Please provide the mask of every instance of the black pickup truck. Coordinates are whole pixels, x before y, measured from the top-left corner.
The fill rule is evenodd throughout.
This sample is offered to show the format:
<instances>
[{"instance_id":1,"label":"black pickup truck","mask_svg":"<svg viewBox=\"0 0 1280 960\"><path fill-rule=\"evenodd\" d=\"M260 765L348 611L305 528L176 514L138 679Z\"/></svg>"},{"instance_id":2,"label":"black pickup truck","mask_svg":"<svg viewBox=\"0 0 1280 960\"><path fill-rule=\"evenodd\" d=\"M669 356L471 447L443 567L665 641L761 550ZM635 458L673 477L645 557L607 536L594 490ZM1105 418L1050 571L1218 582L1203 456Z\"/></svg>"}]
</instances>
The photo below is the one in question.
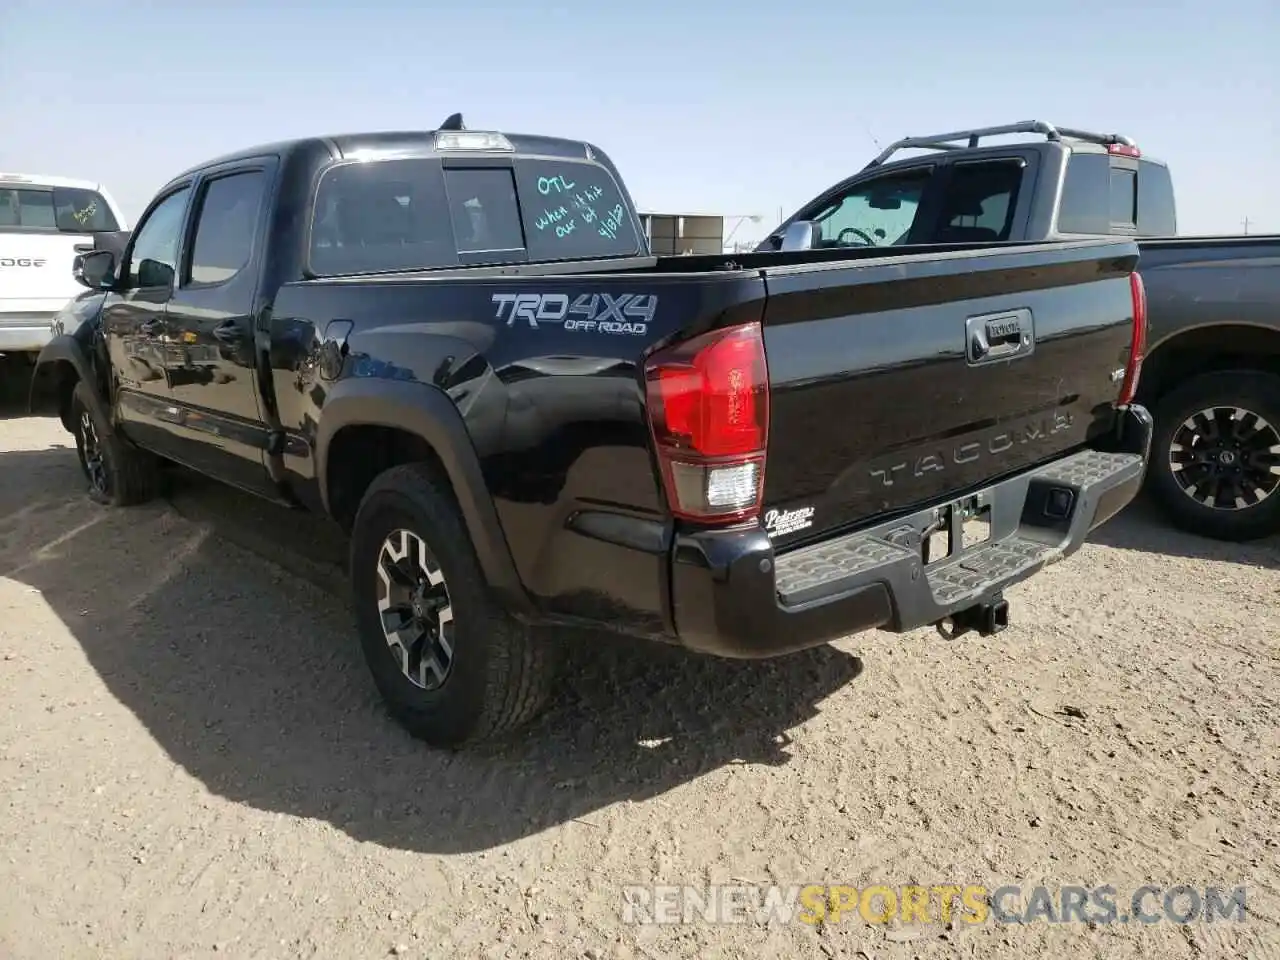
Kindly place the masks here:
<instances>
[{"instance_id":1,"label":"black pickup truck","mask_svg":"<svg viewBox=\"0 0 1280 960\"><path fill-rule=\"evenodd\" d=\"M1177 237L1174 193L1168 165L1140 151L1131 138L1031 121L902 140L890 145L858 173L824 191L781 224L757 249L852 248L993 241L1016 243L1077 240L1094 235L1137 239L1141 272L1150 306L1150 334L1137 399L1155 415L1154 454L1146 483L1174 523L1190 532L1223 540L1250 540L1280 532L1280 236ZM891 161L895 153L925 151Z\"/></svg>"},{"instance_id":2,"label":"black pickup truck","mask_svg":"<svg viewBox=\"0 0 1280 960\"><path fill-rule=\"evenodd\" d=\"M460 129L313 138L250 149L185 172L159 191L124 246L84 254L76 275L91 290L67 308L43 354L94 498L121 506L157 495L167 463L182 464L287 506L327 514L351 535L350 575L360 640L374 680L396 719L430 744L456 745L512 728L536 713L555 677L554 626L593 626L732 658L778 655L869 629L997 632L1009 621L1003 588L1076 551L1088 533L1135 497L1144 473L1151 418L1133 399L1146 324L1135 242L1121 239L997 248L870 250L653 258L631 200L608 156L585 142Z\"/></svg>"}]
</instances>

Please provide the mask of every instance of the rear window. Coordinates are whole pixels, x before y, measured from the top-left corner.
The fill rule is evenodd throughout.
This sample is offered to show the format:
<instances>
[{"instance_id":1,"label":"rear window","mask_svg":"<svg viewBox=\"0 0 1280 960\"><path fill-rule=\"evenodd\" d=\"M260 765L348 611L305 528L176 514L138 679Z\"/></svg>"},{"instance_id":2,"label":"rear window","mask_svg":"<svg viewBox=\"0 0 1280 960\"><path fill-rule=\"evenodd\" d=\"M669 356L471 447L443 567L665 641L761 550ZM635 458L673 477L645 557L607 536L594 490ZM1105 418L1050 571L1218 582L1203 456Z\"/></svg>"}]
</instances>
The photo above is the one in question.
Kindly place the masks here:
<instances>
[{"instance_id":1,"label":"rear window","mask_svg":"<svg viewBox=\"0 0 1280 960\"><path fill-rule=\"evenodd\" d=\"M1117 227L1132 231L1136 224L1138 234L1144 236L1168 236L1176 233L1174 197L1169 171L1163 164L1145 160L1139 161L1136 173L1130 165L1112 166L1110 155L1078 152L1072 154L1068 162L1058 219L1058 230L1064 233L1108 235Z\"/></svg>"},{"instance_id":2,"label":"rear window","mask_svg":"<svg viewBox=\"0 0 1280 960\"><path fill-rule=\"evenodd\" d=\"M119 226L104 198L98 192L86 189L65 187L41 188L19 188L0 186L0 229L13 229L80 234L117 231Z\"/></svg>"},{"instance_id":3,"label":"rear window","mask_svg":"<svg viewBox=\"0 0 1280 960\"><path fill-rule=\"evenodd\" d=\"M1065 233L1108 235L1110 231L1111 197L1110 188L1110 162L1108 154L1072 153L1068 161L1058 218L1058 231Z\"/></svg>"},{"instance_id":4,"label":"rear window","mask_svg":"<svg viewBox=\"0 0 1280 960\"><path fill-rule=\"evenodd\" d=\"M335 165L323 174L318 184L311 228L310 268L321 276L428 269L470 264L597 258L636 255L641 245L618 184L606 168L587 162L515 159L513 165L444 166L436 159L416 158Z\"/></svg>"},{"instance_id":5,"label":"rear window","mask_svg":"<svg viewBox=\"0 0 1280 960\"><path fill-rule=\"evenodd\" d=\"M1164 164L1143 160L1139 164L1137 205L1139 233L1144 236L1172 236L1176 234L1176 211L1173 187L1169 170Z\"/></svg>"},{"instance_id":6,"label":"rear window","mask_svg":"<svg viewBox=\"0 0 1280 960\"><path fill-rule=\"evenodd\" d=\"M514 178L511 170L504 168L448 169L444 174L454 238L458 253L499 253L523 251L525 247Z\"/></svg>"},{"instance_id":7,"label":"rear window","mask_svg":"<svg viewBox=\"0 0 1280 960\"><path fill-rule=\"evenodd\" d=\"M313 272L322 275L419 269L459 263L439 164L408 160L393 160L370 163L350 163L328 169L319 181L311 226L310 265Z\"/></svg>"},{"instance_id":8,"label":"rear window","mask_svg":"<svg viewBox=\"0 0 1280 960\"><path fill-rule=\"evenodd\" d=\"M1110 222L1117 225L1136 226L1137 220L1137 172L1131 169L1113 168L1110 172Z\"/></svg>"},{"instance_id":9,"label":"rear window","mask_svg":"<svg viewBox=\"0 0 1280 960\"><path fill-rule=\"evenodd\" d=\"M608 170L596 164L537 160L516 160L516 177L520 192L524 225L531 259L579 259L597 257L625 257L639 253L639 240L619 186Z\"/></svg>"}]
</instances>

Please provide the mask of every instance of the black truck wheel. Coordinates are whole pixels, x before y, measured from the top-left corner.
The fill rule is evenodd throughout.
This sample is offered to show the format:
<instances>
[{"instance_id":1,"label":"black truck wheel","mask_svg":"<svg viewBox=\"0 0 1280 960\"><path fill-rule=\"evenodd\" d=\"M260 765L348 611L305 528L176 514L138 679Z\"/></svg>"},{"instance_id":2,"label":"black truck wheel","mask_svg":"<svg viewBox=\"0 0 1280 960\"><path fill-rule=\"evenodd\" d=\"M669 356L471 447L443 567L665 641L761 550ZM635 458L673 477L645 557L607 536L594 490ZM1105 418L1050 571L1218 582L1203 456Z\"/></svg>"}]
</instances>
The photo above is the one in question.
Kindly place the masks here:
<instances>
[{"instance_id":1,"label":"black truck wheel","mask_svg":"<svg viewBox=\"0 0 1280 960\"><path fill-rule=\"evenodd\" d=\"M126 506L144 503L159 495L162 479L159 461L149 453L134 446L114 432L97 416L89 394L91 387L81 380L73 389L70 404L70 420L75 438L80 465L89 485L89 496L97 502L115 506Z\"/></svg>"},{"instance_id":2,"label":"black truck wheel","mask_svg":"<svg viewBox=\"0 0 1280 960\"><path fill-rule=\"evenodd\" d=\"M1201 375L1184 383L1160 399L1154 408L1155 430L1148 473L1151 490L1175 524L1186 531L1219 540L1242 541L1260 538L1280 531L1280 376L1254 371L1226 371Z\"/></svg>"},{"instance_id":3,"label":"black truck wheel","mask_svg":"<svg viewBox=\"0 0 1280 960\"><path fill-rule=\"evenodd\" d=\"M555 649L505 613L491 598L460 512L443 482L423 463L390 468L375 479L362 499L352 530L350 572L357 624L365 660L392 716L410 733L436 747L456 747L506 733L532 719L545 703L555 675Z\"/></svg>"}]
</instances>

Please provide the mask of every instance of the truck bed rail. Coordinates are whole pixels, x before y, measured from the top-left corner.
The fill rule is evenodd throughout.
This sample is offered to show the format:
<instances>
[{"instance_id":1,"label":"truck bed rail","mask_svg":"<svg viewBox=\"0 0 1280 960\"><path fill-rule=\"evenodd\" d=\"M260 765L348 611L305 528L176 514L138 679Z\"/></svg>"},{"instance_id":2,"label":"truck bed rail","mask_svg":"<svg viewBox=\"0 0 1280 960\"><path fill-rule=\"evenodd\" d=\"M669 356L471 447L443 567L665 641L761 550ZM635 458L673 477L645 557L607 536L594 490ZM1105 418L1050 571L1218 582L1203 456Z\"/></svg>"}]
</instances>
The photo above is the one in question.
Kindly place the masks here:
<instances>
[{"instance_id":1,"label":"truck bed rail","mask_svg":"<svg viewBox=\"0 0 1280 960\"><path fill-rule=\"evenodd\" d=\"M1117 144L1132 147L1136 145L1132 139L1118 134L1105 134L1055 125L1044 121L1031 120L983 128L977 128L921 137L908 137L892 143L862 169L870 169L881 165L896 152L911 148L945 150L970 149L978 147L982 138L1005 135L1024 134L1039 134L1051 141L1059 141L1065 137L1105 145Z\"/></svg>"}]
</instances>

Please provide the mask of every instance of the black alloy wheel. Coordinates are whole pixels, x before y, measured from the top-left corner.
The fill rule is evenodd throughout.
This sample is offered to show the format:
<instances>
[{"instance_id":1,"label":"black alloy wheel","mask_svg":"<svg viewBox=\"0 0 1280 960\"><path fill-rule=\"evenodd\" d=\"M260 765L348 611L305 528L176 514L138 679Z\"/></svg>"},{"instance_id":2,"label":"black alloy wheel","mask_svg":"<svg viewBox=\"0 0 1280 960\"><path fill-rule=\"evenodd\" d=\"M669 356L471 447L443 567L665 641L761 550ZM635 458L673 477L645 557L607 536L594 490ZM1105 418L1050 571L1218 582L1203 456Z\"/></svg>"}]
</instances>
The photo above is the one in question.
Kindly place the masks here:
<instances>
[{"instance_id":1,"label":"black alloy wheel","mask_svg":"<svg viewBox=\"0 0 1280 960\"><path fill-rule=\"evenodd\" d=\"M1168 452L1170 467L1184 494L1201 504L1214 510L1245 510L1260 504L1280 488L1280 434L1276 425L1252 410L1235 405L1206 408L1185 419L1176 429Z\"/></svg>"},{"instance_id":2,"label":"black alloy wheel","mask_svg":"<svg viewBox=\"0 0 1280 960\"><path fill-rule=\"evenodd\" d=\"M80 449L83 464L83 468L92 490L99 498L110 498L110 481L101 445L90 412L86 409L81 409L77 426Z\"/></svg>"},{"instance_id":3,"label":"black alloy wheel","mask_svg":"<svg viewBox=\"0 0 1280 960\"><path fill-rule=\"evenodd\" d=\"M559 648L508 614L489 585L446 475L426 463L409 463L387 469L366 490L352 525L349 571L361 649L374 682L392 716L413 735L436 747L454 748L509 733L532 719L547 701L559 662Z\"/></svg>"},{"instance_id":4,"label":"black alloy wheel","mask_svg":"<svg viewBox=\"0 0 1280 960\"><path fill-rule=\"evenodd\" d=\"M1175 525L1186 531L1218 540L1238 542L1258 539L1280 532L1280 376L1260 371L1244 370L1203 373L1182 383L1152 403L1155 429L1147 475L1147 486Z\"/></svg>"},{"instance_id":5,"label":"black alloy wheel","mask_svg":"<svg viewBox=\"0 0 1280 960\"><path fill-rule=\"evenodd\" d=\"M387 647L406 679L427 692L438 690L447 681L452 667L455 638L454 614L443 572L421 536L403 528L394 530L384 539L377 561L377 592L378 606Z\"/></svg>"},{"instance_id":6,"label":"black alloy wheel","mask_svg":"<svg viewBox=\"0 0 1280 960\"><path fill-rule=\"evenodd\" d=\"M78 456L90 498L105 505L126 506L144 503L158 495L162 489L162 476L160 462L155 456L135 446L112 427L90 384L80 380L74 386L68 401L66 424L75 438Z\"/></svg>"}]
</instances>

